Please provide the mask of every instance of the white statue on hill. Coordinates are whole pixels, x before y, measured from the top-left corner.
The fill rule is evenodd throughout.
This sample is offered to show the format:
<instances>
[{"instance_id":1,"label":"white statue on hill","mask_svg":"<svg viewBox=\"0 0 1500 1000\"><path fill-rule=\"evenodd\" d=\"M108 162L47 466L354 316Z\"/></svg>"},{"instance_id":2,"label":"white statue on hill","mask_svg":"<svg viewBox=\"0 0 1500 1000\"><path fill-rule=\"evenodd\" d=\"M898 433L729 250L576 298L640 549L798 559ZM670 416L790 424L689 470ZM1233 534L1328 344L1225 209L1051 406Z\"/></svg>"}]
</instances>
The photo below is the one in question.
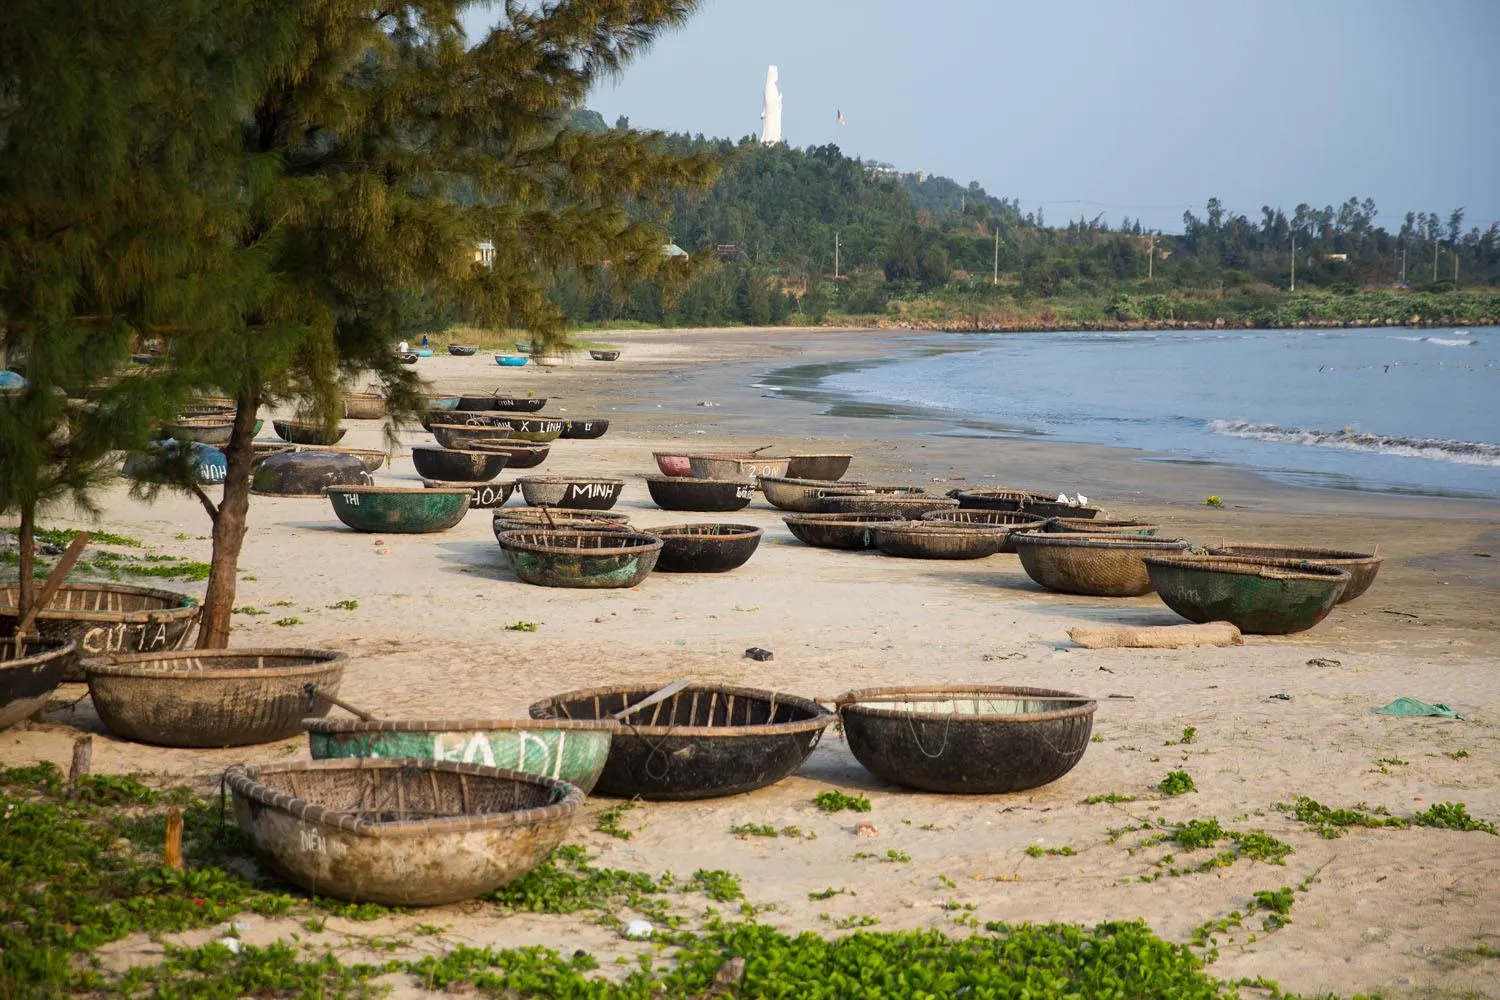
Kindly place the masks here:
<instances>
[{"instance_id":1,"label":"white statue on hill","mask_svg":"<svg viewBox=\"0 0 1500 1000\"><path fill-rule=\"evenodd\" d=\"M782 96L778 84L778 69L773 64L768 70L764 91L762 114L763 125L761 140L763 144L772 145L782 142L781 114L782 110Z\"/></svg>"}]
</instances>

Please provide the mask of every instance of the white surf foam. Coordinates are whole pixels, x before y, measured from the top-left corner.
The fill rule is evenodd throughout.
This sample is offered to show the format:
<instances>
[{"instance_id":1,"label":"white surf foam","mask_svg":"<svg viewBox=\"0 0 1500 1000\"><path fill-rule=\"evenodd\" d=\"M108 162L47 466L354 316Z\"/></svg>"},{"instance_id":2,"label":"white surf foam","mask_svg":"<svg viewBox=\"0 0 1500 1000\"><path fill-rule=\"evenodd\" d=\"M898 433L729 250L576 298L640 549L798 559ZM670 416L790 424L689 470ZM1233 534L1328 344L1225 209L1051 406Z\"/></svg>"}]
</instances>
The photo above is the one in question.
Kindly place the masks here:
<instances>
[{"instance_id":1,"label":"white surf foam","mask_svg":"<svg viewBox=\"0 0 1500 1000\"><path fill-rule=\"evenodd\" d=\"M1351 427L1332 431L1327 430L1294 428L1232 420L1211 420L1206 426L1211 432L1228 436L1308 446L1337 448L1344 450L1422 458L1472 465L1500 466L1500 444L1368 434Z\"/></svg>"}]
</instances>

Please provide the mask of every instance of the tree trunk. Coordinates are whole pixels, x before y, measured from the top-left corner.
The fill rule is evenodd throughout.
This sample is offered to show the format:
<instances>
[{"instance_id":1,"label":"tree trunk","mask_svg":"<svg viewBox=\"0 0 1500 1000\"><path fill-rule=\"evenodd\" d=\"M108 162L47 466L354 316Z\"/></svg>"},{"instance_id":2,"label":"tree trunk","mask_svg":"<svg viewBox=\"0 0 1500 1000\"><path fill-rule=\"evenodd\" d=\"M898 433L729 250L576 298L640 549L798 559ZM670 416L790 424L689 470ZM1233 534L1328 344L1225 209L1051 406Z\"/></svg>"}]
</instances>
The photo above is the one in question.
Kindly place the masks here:
<instances>
[{"instance_id":1,"label":"tree trunk","mask_svg":"<svg viewBox=\"0 0 1500 1000\"><path fill-rule=\"evenodd\" d=\"M22 506L20 519L18 560L19 584L17 607L17 622L18 626L27 619L27 613L36 597L36 586L34 576L35 542L35 505L28 503ZM18 634L18 638L26 637Z\"/></svg>"},{"instance_id":2,"label":"tree trunk","mask_svg":"<svg viewBox=\"0 0 1500 1000\"><path fill-rule=\"evenodd\" d=\"M236 596L238 561L247 527L253 444L254 424L260 401L259 390L245 390L239 394L230 443L225 450L227 462L222 496L213 525L213 547L208 585L199 624L198 648L207 649L227 648L229 641L232 612Z\"/></svg>"}]
</instances>

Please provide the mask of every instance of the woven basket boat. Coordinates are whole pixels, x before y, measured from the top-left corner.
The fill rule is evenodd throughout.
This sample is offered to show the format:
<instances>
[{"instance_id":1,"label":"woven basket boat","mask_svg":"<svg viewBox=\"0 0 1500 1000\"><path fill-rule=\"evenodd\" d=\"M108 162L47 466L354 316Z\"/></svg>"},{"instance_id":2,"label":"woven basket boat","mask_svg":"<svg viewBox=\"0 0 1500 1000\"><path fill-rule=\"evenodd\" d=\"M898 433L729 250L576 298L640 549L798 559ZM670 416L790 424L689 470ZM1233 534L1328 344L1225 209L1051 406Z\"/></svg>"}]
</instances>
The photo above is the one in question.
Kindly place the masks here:
<instances>
[{"instance_id":1,"label":"woven basket boat","mask_svg":"<svg viewBox=\"0 0 1500 1000\"><path fill-rule=\"evenodd\" d=\"M299 734L305 717L326 714L330 703L307 692L307 685L330 696L337 693L348 657L342 652L318 649L274 648L266 649L189 650L125 655L85 663L91 698L102 721L111 732L127 740L164 746L204 748L261 744Z\"/></svg>"},{"instance_id":2,"label":"woven basket boat","mask_svg":"<svg viewBox=\"0 0 1500 1000\"><path fill-rule=\"evenodd\" d=\"M877 493L869 495L824 495L820 501L823 512L838 514L886 514L909 520L921 520L925 515L934 511L958 508L958 500L926 494L917 495L890 493Z\"/></svg>"},{"instance_id":3,"label":"woven basket boat","mask_svg":"<svg viewBox=\"0 0 1500 1000\"><path fill-rule=\"evenodd\" d=\"M691 477L691 467L688 454L665 452L654 452L653 457L657 464L659 470L664 476L684 478ZM733 479L739 477L729 477Z\"/></svg>"},{"instance_id":4,"label":"woven basket boat","mask_svg":"<svg viewBox=\"0 0 1500 1000\"><path fill-rule=\"evenodd\" d=\"M378 393L360 392L352 392L343 394L343 414L346 419L377 420L384 418L389 414L385 398Z\"/></svg>"},{"instance_id":5,"label":"woven basket boat","mask_svg":"<svg viewBox=\"0 0 1500 1000\"><path fill-rule=\"evenodd\" d=\"M497 427L503 429L509 429L515 417L511 414L455 408L450 410L430 410L420 418L421 426L430 433L434 425L481 427Z\"/></svg>"},{"instance_id":6,"label":"woven basket boat","mask_svg":"<svg viewBox=\"0 0 1500 1000\"><path fill-rule=\"evenodd\" d=\"M514 397L495 395L491 397L490 409L498 411L534 413L543 409L548 401L548 397Z\"/></svg>"},{"instance_id":7,"label":"woven basket boat","mask_svg":"<svg viewBox=\"0 0 1500 1000\"><path fill-rule=\"evenodd\" d=\"M495 364L508 367L518 367L526 365L529 359L524 355L494 355Z\"/></svg>"},{"instance_id":8,"label":"woven basket boat","mask_svg":"<svg viewBox=\"0 0 1500 1000\"><path fill-rule=\"evenodd\" d=\"M0 640L0 730L25 720L44 708L51 694L63 683L66 671L78 669L79 649L77 641L22 640L11 638Z\"/></svg>"},{"instance_id":9,"label":"woven basket boat","mask_svg":"<svg viewBox=\"0 0 1500 1000\"><path fill-rule=\"evenodd\" d=\"M477 426L434 423L429 430L442 448L454 450L469 450L479 443L497 443L507 441L512 433L509 425L495 425Z\"/></svg>"},{"instance_id":10,"label":"woven basket boat","mask_svg":"<svg viewBox=\"0 0 1500 1000\"><path fill-rule=\"evenodd\" d=\"M599 350L596 349L588 351L592 360L610 362L617 361L621 353L619 350Z\"/></svg>"},{"instance_id":11,"label":"woven basket boat","mask_svg":"<svg viewBox=\"0 0 1500 1000\"><path fill-rule=\"evenodd\" d=\"M451 411L457 409L460 397L456 396L432 395L428 395L426 398L429 410L436 411Z\"/></svg>"},{"instance_id":12,"label":"woven basket boat","mask_svg":"<svg viewBox=\"0 0 1500 1000\"><path fill-rule=\"evenodd\" d=\"M324 451L287 449L274 452L252 462L251 492L264 495L301 498L322 497L326 488L372 485L373 480L366 461L355 455Z\"/></svg>"},{"instance_id":13,"label":"woven basket boat","mask_svg":"<svg viewBox=\"0 0 1500 1000\"><path fill-rule=\"evenodd\" d=\"M665 475L646 477L647 488L654 503L665 510L701 512L731 512L741 510L752 501L755 486L747 480L728 480L696 479Z\"/></svg>"},{"instance_id":14,"label":"woven basket boat","mask_svg":"<svg viewBox=\"0 0 1500 1000\"><path fill-rule=\"evenodd\" d=\"M610 510L618 500L625 484L621 479L552 476L523 477L517 481L527 505L538 506L546 505L567 509L590 510Z\"/></svg>"},{"instance_id":15,"label":"woven basket boat","mask_svg":"<svg viewBox=\"0 0 1500 1000\"><path fill-rule=\"evenodd\" d=\"M233 766L224 775L240 827L258 854L281 876L315 894L387 905L424 906L460 902L498 889L537 867L560 844L583 801L583 792L563 781L473 764L402 759L343 759Z\"/></svg>"},{"instance_id":16,"label":"woven basket boat","mask_svg":"<svg viewBox=\"0 0 1500 1000\"><path fill-rule=\"evenodd\" d=\"M500 546L507 551L512 566L520 580L535 585L566 588L627 588L639 585L655 569L663 544L656 536L631 532L567 530L506 531L497 538Z\"/></svg>"},{"instance_id":17,"label":"woven basket boat","mask_svg":"<svg viewBox=\"0 0 1500 1000\"><path fill-rule=\"evenodd\" d=\"M511 439L539 444L552 442L561 436L566 423L559 419L549 419L532 417L518 418L512 417L506 421L511 427Z\"/></svg>"},{"instance_id":18,"label":"woven basket boat","mask_svg":"<svg viewBox=\"0 0 1500 1000\"><path fill-rule=\"evenodd\" d=\"M1247 634L1289 634L1309 629L1328 616L1350 581L1347 570L1290 560L1278 563L1270 560L1251 561L1229 556L1197 556L1176 558L1150 557L1144 559L1154 587L1166 606L1189 620L1198 623L1226 620Z\"/></svg>"},{"instance_id":19,"label":"woven basket boat","mask_svg":"<svg viewBox=\"0 0 1500 1000\"><path fill-rule=\"evenodd\" d=\"M1102 597L1139 596L1151 592L1152 582L1142 559L1149 555L1173 555L1185 553L1191 544L1185 540L1167 540L1142 536L1055 534L1034 531L1012 535L1022 567L1032 579L1046 589L1062 593Z\"/></svg>"},{"instance_id":20,"label":"woven basket boat","mask_svg":"<svg viewBox=\"0 0 1500 1000\"><path fill-rule=\"evenodd\" d=\"M889 782L929 792L994 794L1020 791L1045 785L1062 777L1076 765L1088 747L1097 702L1078 695L1044 688L976 685L960 686L872 688L847 692L836 699L838 716L851 751L866 769Z\"/></svg>"},{"instance_id":21,"label":"woven basket boat","mask_svg":"<svg viewBox=\"0 0 1500 1000\"><path fill-rule=\"evenodd\" d=\"M512 471L530 469L541 465L549 455L551 445L505 441L497 443L475 442L474 450L499 453L507 456L507 469Z\"/></svg>"},{"instance_id":22,"label":"woven basket boat","mask_svg":"<svg viewBox=\"0 0 1500 1000\"><path fill-rule=\"evenodd\" d=\"M744 453L722 453L718 454L691 454L687 456L690 475L694 478L723 480L744 479L755 480L762 476L786 477L791 457L776 457Z\"/></svg>"},{"instance_id":23,"label":"woven basket boat","mask_svg":"<svg viewBox=\"0 0 1500 1000\"><path fill-rule=\"evenodd\" d=\"M866 484L857 482L844 483L829 480L783 477L762 477L759 481L759 485L767 501L779 509L797 513L821 513L820 501L825 492L834 491L844 495L857 495L874 490L865 490Z\"/></svg>"},{"instance_id":24,"label":"woven basket boat","mask_svg":"<svg viewBox=\"0 0 1500 1000\"><path fill-rule=\"evenodd\" d=\"M759 546L763 533L762 529L748 525L701 523L644 528L640 530L662 539L664 545L656 567L658 572L717 573L735 569L747 562Z\"/></svg>"},{"instance_id":25,"label":"woven basket boat","mask_svg":"<svg viewBox=\"0 0 1500 1000\"><path fill-rule=\"evenodd\" d=\"M371 533L425 533L445 531L458 524L472 507L474 493L468 486L450 487L445 489L392 486L333 487L326 493L336 515L344 524L357 531Z\"/></svg>"},{"instance_id":26,"label":"woven basket boat","mask_svg":"<svg viewBox=\"0 0 1500 1000\"><path fill-rule=\"evenodd\" d=\"M493 409L494 398L493 394L478 395L464 394L459 397L458 405L454 408L459 412L470 413L488 412Z\"/></svg>"},{"instance_id":27,"label":"woven basket boat","mask_svg":"<svg viewBox=\"0 0 1500 1000\"><path fill-rule=\"evenodd\" d=\"M560 436L563 439L582 439L589 440L601 438L609 430L610 420L600 419L579 420L571 419L564 421L564 428Z\"/></svg>"},{"instance_id":28,"label":"woven basket boat","mask_svg":"<svg viewBox=\"0 0 1500 1000\"><path fill-rule=\"evenodd\" d=\"M949 495L957 499L962 508L1026 512L1042 519L1057 517L1092 519L1099 513L1100 509L1056 501L1056 495L1033 491L996 488L997 489L953 490Z\"/></svg>"},{"instance_id":29,"label":"woven basket boat","mask_svg":"<svg viewBox=\"0 0 1500 1000\"><path fill-rule=\"evenodd\" d=\"M449 355L465 357L477 355L478 345L470 345L450 344L447 348Z\"/></svg>"},{"instance_id":30,"label":"woven basket boat","mask_svg":"<svg viewBox=\"0 0 1500 1000\"><path fill-rule=\"evenodd\" d=\"M425 488L441 490L457 488L464 489L470 494L470 509L490 509L502 507L509 500L516 486L513 481L495 482L480 484L470 484L424 479L423 484Z\"/></svg>"},{"instance_id":31,"label":"woven basket boat","mask_svg":"<svg viewBox=\"0 0 1500 1000\"><path fill-rule=\"evenodd\" d=\"M336 446L298 445L276 441L257 441L252 444L255 463L273 454L296 453L315 453L351 456L359 460L364 467L365 471L372 474L381 469L389 457L386 452L374 449L345 448Z\"/></svg>"},{"instance_id":32,"label":"woven basket boat","mask_svg":"<svg viewBox=\"0 0 1500 1000\"><path fill-rule=\"evenodd\" d=\"M1374 582L1385 557L1376 554L1312 547L1285 546L1249 543L1236 543L1209 547L1207 551L1211 555L1222 555L1254 560L1266 559L1299 561L1346 570L1350 575L1350 580L1337 603L1346 603L1364 594Z\"/></svg>"},{"instance_id":33,"label":"woven basket boat","mask_svg":"<svg viewBox=\"0 0 1500 1000\"><path fill-rule=\"evenodd\" d=\"M1049 518L1040 530L1052 533L1114 534L1125 535L1155 536L1160 529L1159 525L1143 521L1077 518Z\"/></svg>"},{"instance_id":34,"label":"woven basket boat","mask_svg":"<svg viewBox=\"0 0 1500 1000\"><path fill-rule=\"evenodd\" d=\"M366 720L346 718L312 718L304 720L313 759L362 758L403 758L460 762L500 767L568 782L587 794L592 791L605 764L613 735L620 729L617 720L588 721L495 719L465 720Z\"/></svg>"},{"instance_id":35,"label":"woven basket boat","mask_svg":"<svg viewBox=\"0 0 1500 1000\"><path fill-rule=\"evenodd\" d=\"M233 415L225 416L204 415L206 416L183 416L162 426L159 431L163 439L168 438L179 441L193 441L221 448L228 445L231 439L233 428Z\"/></svg>"},{"instance_id":36,"label":"woven basket boat","mask_svg":"<svg viewBox=\"0 0 1500 1000\"><path fill-rule=\"evenodd\" d=\"M874 547L889 555L912 558L965 560L983 558L999 553L1009 534L1008 528L955 522L913 521L893 521L872 524L869 529Z\"/></svg>"},{"instance_id":37,"label":"woven basket boat","mask_svg":"<svg viewBox=\"0 0 1500 1000\"><path fill-rule=\"evenodd\" d=\"M425 479L435 479L453 482L482 483L492 480L507 466L509 457L506 453L486 450L463 450L424 446L412 447L412 460L418 475Z\"/></svg>"},{"instance_id":38,"label":"woven basket boat","mask_svg":"<svg viewBox=\"0 0 1500 1000\"><path fill-rule=\"evenodd\" d=\"M330 431L324 424L304 421L282 420L273 420L273 427L279 436L290 443L310 445L336 445L344 436L347 429L340 427Z\"/></svg>"},{"instance_id":39,"label":"woven basket boat","mask_svg":"<svg viewBox=\"0 0 1500 1000\"><path fill-rule=\"evenodd\" d=\"M931 512L922 516L923 521L943 523L948 522L1005 528L1007 533L999 551L1003 553L1016 553L1014 538L1015 533L1042 530L1047 522L1028 513L1021 512L950 508Z\"/></svg>"},{"instance_id":40,"label":"woven basket boat","mask_svg":"<svg viewBox=\"0 0 1500 1000\"><path fill-rule=\"evenodd\" d=\"M811 480L837 481L846 473L852 461L853 456L844 454L828 454L826 455L794 455L790 457L786 474L787 478Z\"/></svg>"},{"instance_id":41,"label":"woven basket boat","mask_svg":"<svg viewBox=\"0 0 1500 1000\"><path fill-rule=\"evenodd\" d=\"M44 642L78 641L77 655L85 658L119 653L162 652L179 649L186 642L201 610L196 598L176 592L121 584L100 582L64 584L37 616L34 626L38 639ZM19 584L15 581L0 582L0 638L13 638L19 622ZM81 682L86 678L77 662L70 659L62 674L66 682Z\"/></svg>"},{"instance_id":42,"label":"woven basket boat","mask_svg":"<svg viewBox=\"0 0 1500 1000\"><path fill-rule=\"evenodd\" d=\"M807 699L766 690L717 684L695 684L630 717L614 738L596 790L603 794L659 800L699 799L743 793L775 783L793 773L813 750L833 716L826 708ZM662 686L640 684L587 689L564 693L530 705L530 716L541 719L602 719L641 700Z\"/></svg>"},{"instance_id":43,"label":"woven basket boat","mask_svg":"<svg viewBox=\"0 0 1500 1000\"><path fill-rule=\"evenodd\" d=\"M524 507L496 509L493 515L493 529L498 542L500 535L507 531L568 530L593 530L630 531L628 514L594 511L571 511Z\"/></svg>"},{"instance_id":44,"label":"woven basket boat","mask_svg":"<svg viewBox=\"0 0 1500 1000\"><path fill-rule=\"evenodd\" d=\"M901 516L890 514L790 514L782 519L796 538L810 546L847 550L860 550L874 547L870 528L875 524L905 520Z\"/></svg>"}]
</instances>

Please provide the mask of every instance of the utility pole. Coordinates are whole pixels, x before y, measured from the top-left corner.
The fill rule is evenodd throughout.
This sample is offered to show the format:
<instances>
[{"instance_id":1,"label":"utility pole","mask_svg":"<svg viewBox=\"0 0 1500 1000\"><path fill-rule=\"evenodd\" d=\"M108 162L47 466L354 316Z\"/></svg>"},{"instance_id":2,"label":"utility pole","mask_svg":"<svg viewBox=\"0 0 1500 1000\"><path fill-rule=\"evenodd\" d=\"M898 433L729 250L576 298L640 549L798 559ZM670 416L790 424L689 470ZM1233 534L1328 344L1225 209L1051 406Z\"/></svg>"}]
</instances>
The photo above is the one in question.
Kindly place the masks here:
<instances>
[{"instance_id":1,"label":"utility pole","mask_svg":"<svg viewBox=\"0 0 1500 1000\"><path fill-rule=\"evenodd\" d=\"M1291 286L1290 291L1295 293L1295 232L1291 237Z\"/></svg>"},{"instance_id":2,"label":"utility pole","mask_svg":"<svg viewBox=\"0 0 1500 1000\"><path fill-rule=\"evenodd\" d=\"M1148 282L1154 281L1154 263L1156 235L1151 233L1149 240L1148 247Z\"/></svg>"},{"instance_id":3,"label":"utility pole","mask_svg":"<svg viewBox=\"0 0 1500 1000\"><path fill-rule=\"evenodd\" d=\"M835 281L840 277L840 241L838 231L835 232Z\"/></svg>"},{"instance_id":4,"label":"utility pole","mask_svg":"<svg viewBox=\"0 0 1500 1000\"><path fill-rule=\"evenodd\" d=\"M998 261L1000 242L1000 236L997 225L995 233L994 254L994 258L992 278L992 284L998 285Z\"/></svg>"}]
</instances>

